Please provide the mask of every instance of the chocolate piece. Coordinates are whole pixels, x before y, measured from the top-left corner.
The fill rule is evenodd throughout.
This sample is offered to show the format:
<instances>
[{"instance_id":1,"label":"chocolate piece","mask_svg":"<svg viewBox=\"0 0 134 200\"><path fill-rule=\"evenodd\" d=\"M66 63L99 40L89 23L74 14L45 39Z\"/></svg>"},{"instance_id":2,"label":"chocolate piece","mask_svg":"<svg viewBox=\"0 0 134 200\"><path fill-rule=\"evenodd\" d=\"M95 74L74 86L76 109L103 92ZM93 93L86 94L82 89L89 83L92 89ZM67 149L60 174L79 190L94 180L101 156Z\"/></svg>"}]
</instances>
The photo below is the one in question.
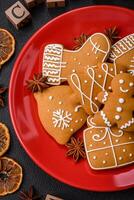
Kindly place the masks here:
<instances>
[{"instance_id":1,"label":"chocolate piece","mask_svg":"<svg viewBox=\"0 0 134 200\"><path fill-rule=\"evenodd\" d=\"M24 0L25 3L28 8L32 8L44 2L44 0Z\"/></svg>"},{"instance_id":2,"label":"chocolate piece","mask_svg":"<svg viewBox=\"0 0 134 200\"><path fill-rule=\"evenodd\" d=\"M56 197L52 195L47 194L46 198L44 199L47 200L63 200L63 199Z\"/></svg>"},{"instance_id":3,"label":"chocolate piece","mask_svg":"<svg viewBox=\"0 0 134 200\"><path fill-rule=\"evenodd\" d=\"M65 5L65 0L46 0L46 4L48 8L59 7L64 7Z\"/></svg>"},{"instance_id":4,"label":"chocolate piece","mask_svg":"<svg viewBox=\"0 0 134 200\"><path fill-rule=\"evenodd\" d=\"M22 27L26 24L31 20L31 16L28 10L22 5L20 1L18 1L10 7L5 11L6 16L11 23L18 29Z\"/></svg>"}]
</instances>

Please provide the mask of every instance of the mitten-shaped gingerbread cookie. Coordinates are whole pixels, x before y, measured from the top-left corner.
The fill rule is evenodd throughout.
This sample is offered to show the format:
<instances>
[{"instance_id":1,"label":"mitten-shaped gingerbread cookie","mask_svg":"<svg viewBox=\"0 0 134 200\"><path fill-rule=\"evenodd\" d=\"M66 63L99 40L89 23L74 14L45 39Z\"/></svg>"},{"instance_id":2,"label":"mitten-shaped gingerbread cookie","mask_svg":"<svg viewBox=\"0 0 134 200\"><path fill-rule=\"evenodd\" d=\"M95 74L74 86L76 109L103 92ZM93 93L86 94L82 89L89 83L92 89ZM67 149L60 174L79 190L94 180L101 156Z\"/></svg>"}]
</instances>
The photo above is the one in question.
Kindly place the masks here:
<instances>
[{"instance_id":1,"label":"mitten-shaped gingerbread cookie","mask_svg":"<svg viewBox=\"0 0 134 200\"><path fill-rule=\"evenodd\" d=\"M68 78L68 82L70 86L76 94L81 104L87 113L90 115L97 113L99 110L100 104L97 98L98 93L102 92L100 91L111 90L111 82L114 76L119 73L126 72L126 68L123 66L119 66L121 65L115 66L114 64L110 63L99 63L95 66L90 66L81 68L78 70L77 68Z\"/></svg>"},{"instance_id":2,"label":"mitten-shaped gingerbread cookie","mask_svg":"<svg viewBox=\"0 0 134 200\"><path fill-rule=\"evenodd\" d=\"M91 168L97 170L101 170L120 167L123 166L134 163L134 152L133 154L134 146L134 132L128 132L119 130L117 127L110 128L105 126L103 127L98 126L93 124L91 118L90 121L89 125L88 123L89 128L85 129L83 137L84 137L84 144L88 162Z\"/></svg>"},{"instance_id":3,"label":"mitten-shaped gingerbread cookie","mask_svg":"<svg viewBox=\"0 0 134 200\"><path fill-rule=\"evenodd\" d=\"M115 65L118 65L119 64L128 68L128 72L131 72L129 73L134 74L134 33L132 34L131 34L125 37L117 42L112 46L111 51L109 58L109 59L115 63Z\"/></svg>"},{"instance_id":4,"label":"mitten-shaped gingerbread cookie","mask_svg":"<svg viewBox=\"0 0 134 200\"><path fill-rule=\"evenodd\" d=\"M113 78L112 83L111 81L112 92L108 92L104 91L98 94L97 98L104 106L102 110L95 114L93 118L93 122L97 125L111 127L115 125L120 129L126 131L134 131L134 119L133 115L134 107L134 78L131 74L123 73L124 74L119 74Z\"/></svg>"},{"instance_id":5,"label":"mitten-shaped gingerbread cookie","mask_svg":"<svg viewBox=\"0 0 134 200\"><path fill-rule=\"evenodd\" d=\"M69 86L54 86L44 90L41 94L41 92L34 93L34 96L37 102L38 110L39 117L42 124L46 131L60 144L65 144L69 140L71 136L85 124L87 116L83 108L78 103L75 95L72 90Z\"/></svg>"},{"instance_id":6,"label":"mitten-shaped gingerbread cookie","mask_svg":"<svg viewBox=\"0 0 134 200\"><path fill-rule=\"evenodd\" d=\"M91 65L89 66L95 65L99 62L104 62L107 58L110 51L111 45L109 40L104 34L100 33L95 33L87 39L87 40L81 48L75 51L69 50L64 49L63 45L59 44L49 44L46 46L41 48L40 57L40 64L42 68L42 70L43 76L47 76L47 83L53 85L60 85L61 81L63 81L67 80L67 77L77 69L78 70L86 66Z\"/></svg>"}]
</instances>

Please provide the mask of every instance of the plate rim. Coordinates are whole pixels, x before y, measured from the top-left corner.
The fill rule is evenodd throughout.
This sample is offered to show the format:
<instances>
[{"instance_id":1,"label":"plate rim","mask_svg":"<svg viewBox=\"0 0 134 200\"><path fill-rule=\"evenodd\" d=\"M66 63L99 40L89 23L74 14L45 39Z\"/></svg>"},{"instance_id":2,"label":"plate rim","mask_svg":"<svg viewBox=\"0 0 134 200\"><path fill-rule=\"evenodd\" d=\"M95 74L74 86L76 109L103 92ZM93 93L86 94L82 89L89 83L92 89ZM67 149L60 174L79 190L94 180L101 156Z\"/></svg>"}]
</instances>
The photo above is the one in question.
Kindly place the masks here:
<instances>
[{"instance_id":1,"label":"plate rim","mask_svg":"<svg viewBox=\"0 0 134 200\"><path fill-rule=\"evenodd\" d=\"M133 188L133 185L129 185L120 187L116 187L115 189L105 189L93 188L89 189L82 186L76 185L78 184L74 185L68 181L67 181L63 178L56 175L47 168L33 156L29 151L21 139L18 132L19 132L18 129L17 125L15 121L14 114L12 107L12 103L11 99L12 93L12 85L13 79L15 75L16 69L17 71L17 66L21 57L23 56L25 51L26 51L27 47L36 36L37 35L48 26L49 26L49 24L53 23L61 18L62 18L67 15L69 15L72 13L78 12L82 10L93 9L105 9L110 8L116 10L120 10L128 12L131 14L132 14L133 10L130 9L122 6L106 5L89 5L91 6L86 6L78 8L75 8L70 11L68 11L56 17L45 24L40 28L36 30L36 31L27 41L22 48L15 61L12 69L9 83L9 87L8 102L9 112L11 119L12 125L14 129L16 135L21 145L27 154L37 166L41 169L46 173L62 183L71 186L75 188L84 190L88 191L103 192L110 192L119 191L130 188Z\"/></svg>"}]
</instances>

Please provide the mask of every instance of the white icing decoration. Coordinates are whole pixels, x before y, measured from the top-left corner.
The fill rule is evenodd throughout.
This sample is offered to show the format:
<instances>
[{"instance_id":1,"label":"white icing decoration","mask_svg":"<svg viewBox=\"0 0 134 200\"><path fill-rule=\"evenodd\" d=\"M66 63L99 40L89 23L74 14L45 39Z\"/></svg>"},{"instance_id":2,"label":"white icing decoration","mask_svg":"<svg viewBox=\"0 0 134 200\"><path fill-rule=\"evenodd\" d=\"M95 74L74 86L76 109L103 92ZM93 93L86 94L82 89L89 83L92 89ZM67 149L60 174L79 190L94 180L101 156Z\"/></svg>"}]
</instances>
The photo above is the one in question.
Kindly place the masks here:
<instances>
[{"instance_id":1,"label":"white icing decoration","mask_svg":"<svg viewBox=\"0 0 134 200\"><path fill-rule=\"evenodd\" d=\"M114 141L117 143L120 141L117 139Z\"/></svg>"},{"instance_id":2,"label":"white icing decoration","mask_svg":"<svg viewBox=\"0 0 134 200\"><path fill-rule=\"evenodd\" d=\"M108 88L110 91L112 89L110 85Z\"/></svg>"},{"instance_id":3,"label":"white icing decoration","mask_svg":"<svg viewBox=\"0 0 134 200\"><path fill-rule=\"evenodd\" d=\"M130 152L129 157L132 157L134 155L131 153Z\"/></svg>"},{"instance_id":4,"label":"white icing decoration","mask_svg":"<svg viewBox=\"0 0 134 200\"><path fill-rule=\"evenodd\" d=\"M101 116L103 119L105 124L109 127L111 127L111 123L110 122L106 116L106 115L102 109L100 112Z\"/></svg>"},{"instance_id":5,"label":"white icing decoration","mask_svg":"<svg viewBox=\"0 0 134 200\"><path fill-rule=\"evenodd\" d=\"M123 108L122 110L122 107L117 107L116 110L118 112L122 112Z\"/></svg>"},{"instance_id":6,"label":"white icing decoration","mask_svg":"<svg viewBox=\"0 0 134 200\"><path fill-rule=\"evenodd\" d=\"M70 112L62 110L63 109L59 109L55 111L53 111L53 115L52 120L55 128L56 127L63 129L62 130L69 127L70 125L71 120L72 122L72 116L71 118L72 114Z\"/></svg>"},{"instance_id":7,"label":"white icing decoration","mask_svg":"<svg viewBox=\"0 0 134 200\"><path fill-rule=\"evenodd\" d=\"M106 151L105 155L108 156L108 153Z\"/></svg>"},{"instance_id":8,"label":"white icing decoration","mask_svg":"<svg viewBox=\"0 0 134 200\"><path fill-rule=\"evenodd\" d=\"M74 58L74 62L75 61L78 59Z\"/></svg>"},{"instance_id":9,"label":"white icing decoration","mask_svg":"<svg viewBox=\"0 0 134 200\"><path fill-rule=\"evenodd\" d=\"M133 124L134 124L134 118L133 118L120 127L120 129L125 129L129 127Z\"/></svg>"},{"instance_id":10,"label":"white icing decoration","mask_svg":"<svg viewBox=\"0 0 134 200\"><path fill-rule=\"evenodd\" d=\"M121 98L119 98L119 103L122 104L125 102L125 99Z\"/></svg>"},{"instance_id":11,"label":"white icing decoration","mask_svg":"<svg viewBox=\"0 0 134 200\"><path fill-rule=\"evenodd\" d=\"M60 105L64 102L61 101L59 101L59 105Z\"/></svg>"},{"instance_id":12,"label":"white icing decoration","mask_svg":"<svg viewBox=\"0 0 134 200\"><path fill-rule=\"evenodd\" d=\"M95 96L95 100L98 100L97 96L96 98Z\"/></svg>"},{"instance_id":13,"label":"white icing decoration","mask_svg":"<svg viewBox=\"0 0 134 200\"><path fill-rule=\"evenodd\" d=\"M78 123L78 120L75 120L75 123Z\"/></svg>"},{"instance_id":14,"label":"white icing decoration","mask_svg":"<svg viewBox=\"0 0 134 200\"><path fill-rule=\"evenodd\" d=\"M84 79L84 83L87 83L89 81L85 80Z\"/></svg>"},{"instance_id":15,"label":"white icing decoration","mask_svg":"<svg viewBox=\"0 0 134 200\"><path fill-rule=\"evenodd\" d=\"M91 147L94 145L90 144L90 148Z\"/></svg>"},{"instance_id":16,"label":"white icing decoration","mask_svg":"<svg viewBox=\"0 0 134 200\"><path fill-rule=\"evenodd\" d=\"M111 73L113 70L113 68L110 68Z\"/></svg>"},{"instance_id":17,"label":"white icing decoration","mask_svg":"<svg viewBox=\"0 0 134 200\"><path fill-rule=\"evenodd\" d=\"M82 105L77 105L74 110L76 112L80 111L79 110L79 108L82 108Z\"/></svg>"},{"instance_id":18,"label":"white icing decoration","mask_svg":"<svg viewBox=\"0 0 134 200\"><path fill-rule=\"evenodd\" d=\"M82 117L80 120L81 121L83 121Z\"/></svg>"},{"instance_id":19,"label":"white icing decoration","mask_svg":"<svg viewBox=\"0 0 134 200\"><path fill-rule=\"evenodd\" d=\"M70 129L71 132L73 132L73 129Z\"/></svg>"},{"instance_id":20,"label":"white icing decoration","mask_svg":"<svg viewBox=\"0 0 134 200\"><path fill-rule=\"evenodd\" d=\"M88 56L91 54L87 53Z\"/></svg>"},{"instance_id":21,"label":"white icing decoration","mask_svg":"<svg viewBox=\"0 0 134 200\"><path fill-rule=\"evenodd\" d=\"M118 163L117 161L119 158L117 160L116 156L117 156L115 152L115 148L113 147L121 147L125 145L132 144L134 144L134 141L130 142L126 142L119 144L121 143L115 144L113 144L111 135L112 136L120 138L121 137L122 137L124 133L123 132L122 130L117 131L119 132L113 133L111 130L111 128L107 127L96 126L93 122L92 124L92 119L90 116L88 119L88 125L91 127L84 130L84 141L85 149L88 161L90 165L94 169L102 169L115 168L117 166L121 166L126 165L126 164L126 163ZM114 157L114 162L113 166L101 168L94 168L90 160L90 152L95 152L101 150L107 150L108 148L112 149L113 159ZM106 137L108 137L110 141L110 145L105 147L106 146L92 149L89 149L87 143L87 139L86 135L90 133L88 132L95 129L98 130L95 132L99 132L98 131L99 128L101 131L102 127L104 131L104 135L97 133L93 135L92 137L93 141L98 142L102 141L106 139ZM132 162L128 162L127 164L134 162L133 160ZM120 160L124 159L121 156ZM123 149L123 152L125 152L127 151ZM105 154L106 155L108 155L107 151Z\"/></svg>"},{"instance_id":22,"label":"white icing decoration","mask_svg":"<svg viewBox=\"0 0 134 200\"><path fill-rule=\"evenodd\" d=\"M96 160L96 156L93 156L93 159Z\"/></svg>"},{"instance_id":23,"label":"white icing decoration","mask_svg":"<svg viewBox=\"0 0 134 200\"><path fill-rule=\"evenodd\" d=\"M98 78L102 78L102 75L98 75Z\"/></svg>"},{"instance_id":24,"label":"white icing decoration","mask_svg":"<svg viewBox=\"0 0 134 200\"><path fill-rule=\"evenodd\" d=\"M120 115L115 115L115 119L118 120L120 119Z\"/></svg>"},{"instance_id":25,"label":"white icing decoration","mask_svg":"<svg viewBox=\"0 0 134 200\"><path fill-rule=\"evenodd\" d=\"M80 65L82 63L79 62L78 64Z\"/></svg>"},{"instance_id":26,"label":"white icing decoration","mask_svg":"<svg viewBox=\"0 0 134 200\"><path fill-rule=\"evenodd\" d=\"M49 96L49 100L52 100L53 98L53 96Z\"/></svg>"},{"instance_id":27,"label":"white icing decoration","mask_svg":"<svg viewBox=\"0 0 134 200\"><path fill-rule=\"evenodd\" d=\"M126 152L126 149L123 149L123 152Z\"/></svg>"},{"instance_id":28,"label":"white icing decoration","mask_svg":"<svg viewBox=\"0 0 134 200\"><path fill-rule=\"evenodd\" d=\"M133 137L129 137L129 140L133 139L131 138Z\"/></svg>"},{"instance_id":29,"label":"white icing decoration","mask_svg":"<svg viewBox=\"0 0 134 200\"><path fill-rule=\"evenodd\" d=\"M121 84L123 84L125 81L122 79L120 79L119 82Z\"/></svg>"},{"instance_id":30,"label":"white icing decoration","mask_svg":"<svg viewBox=\"0 0 134 200\"><path fill-rule=\"evenodd\" d=\"M132 34L127 36L122 39L114 44L112 47L112 50L110 54L110 57L109 57L111 61L115 61L115 60L123 55L129 51L133 49L134 49L134 43L133 41L134 37L134 33Z\"/></svg>"},{"instance_id":31,"label":"white icing decoration","mask_svg":"<svg viewBox=\"0 0 134 200\"><path fill-rule=\"evenodd\" d=\"M59 85L61 83L61 79L66 80L66 77L61 78L61 70L66 67L66 62L62 62L63 46L59 44L48 44L44 49L43 57L42 68L42 72L43 76L47 76L47 83L51 85Z\"/></svg>"},{"instance_id":32,"label":"white icing decoration","mask_svg":"<svg viewBox=\"0 0 134 200\"><path fill-rule=\"evenodd\" d=\"M131 81L129 84L130 87L133 87L134 85L133 81L132 83Z\"/></svg>"},{"instance_id":33,"label":"white icing decoration","mask_svg":"<svg viewBox=\"0 0 134 200\"><path fill-rule=\"evenodd\" d=\"M76 72L74 68L72 71L73 73Z\"/></svg>"},{"instance_id":34,"label":"white icing decoration","mask_svg":"<svg viewBox=\"0 0 134 200\"><path fill-rule=\"evenodd\" d=\"M103 164L106 164L106 162L107 161L103 160Z\"/></svg>"},{"instance_id":35,"label":"white icing decoration","mask_svg":"<svg viewBox=\"0 0 134 200\"><path fill-rule=\"evenodd\" d=\"M124 158L120 157L119 156L119 160L122 160Z\"/></svg>"},{"instance_id":36,"label":"white icing decoration","mask_svg":"<svg viewBox=\"0 0 134 200\"><path fill-rule=\"evenodd\" d=\"M124 71L120 71L120 74L124 73L122 72Z\"/></svg>"},{"instance_id":37,"label":"white icing decoration","mask_svg":"<svg viewBox=\"0 0 134 200\"><path fill-rule=\"evenodd\" d=\"M124 89L121 87L120 86L120 91L124 93L127 93L129 90L128 89Z\"/></svg>"},{"instance_id":38,"label":"white icing decoration","mask_svg":"<svg viewBox=\"0 0 134 200\"><path fill-rule=\"evenodd\" d=\"M107 101L108 94L109 93L105 91L104 96L104 98L102 100L103 103Z\"/></svg>"},{"instance_id":39,"label":"white icing decoration","mask_svg":"<svg viewBox=\"0 0 134 200\"><path fill-rule=\"evenodd\" d=\"M106 143L104 140L103 144L105 145Z\"/></svg>"}]
</instances>

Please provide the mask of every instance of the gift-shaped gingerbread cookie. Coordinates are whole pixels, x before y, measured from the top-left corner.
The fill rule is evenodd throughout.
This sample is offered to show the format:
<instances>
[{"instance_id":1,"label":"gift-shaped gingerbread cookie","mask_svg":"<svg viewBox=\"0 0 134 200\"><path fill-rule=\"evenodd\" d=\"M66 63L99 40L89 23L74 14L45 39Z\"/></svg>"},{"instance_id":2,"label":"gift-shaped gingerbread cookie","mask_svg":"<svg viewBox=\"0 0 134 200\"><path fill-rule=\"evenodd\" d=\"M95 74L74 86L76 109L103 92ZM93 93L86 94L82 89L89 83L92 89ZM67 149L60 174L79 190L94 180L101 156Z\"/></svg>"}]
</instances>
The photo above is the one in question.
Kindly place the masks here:
<instances>
[{"instance_id":1,"label":"gift-shaped gingerbread cookie","mask_svg":"<svg viewBox=\"0 0 134 200\"><path fill-rule=\"evenodd\" d=\"M115 63L115 65L119 65L117 64L124 66L128 68L128 72L132 73L133 75L134 73L134 33L132 34L131 34L125 37L117 42L112 46L111 51L109 58L109 59Z\"/></svg>"},{"instance_id":2,"label":"gift-shaped gingerbread cookie","mask_svg":"<svg viewBox=\"0 0 134 200\"><path fill-rule=\"evenodd\" d=\"M94 114L98 112L100 107L100 103L97 98L98 93L99 93L102 91L111 90L111 82L115 75L119 74L120 73L126 72L126 68L123 66L119 66L121 65L115 66L114 64L110 63L98 63L97 65L93 66L84 67L78 70L76 69L68 78L68 82L70 86L76 94L81 104L87 113L90 115Z\"/></svg>"},{"instance_id":3,"label":"gift-shaped gingerbread cookie","mask_svg":"<svg viewBox=\"0 0 134 200\"><path fill-rule=\"evenodd\" d=\"M100 33L96 33L92 35L91 35L83 45L80 49L74 51L70 50L64 49L63 45L59 44L49 44L44 47L44 45L41 49L40 55L40 63L42 70L43 76L47 76L47 83L51 85L60 85L61 82L66 80L69 75L73 73L77 70L77 71L85 66L91 66L95 65L99 62L104 62L107 58L110 51L111 45L109 40L104 34Z\"/></svg>"},{"instance_id":4,"label":"gift-shaped gingerbread cookie","mask_svg":"<svg viewBox=\"0 0 134 200\"><path fill-rule=\"evenodd\" d=\"M77 101L76 97L71 88L68 86L62 85L64 86L55 86L48 88L42 92L40 92L34 93L34 96L37 102L38 112L40 120L43 126L48 133L60 144L65 144L69 140L71 136L85 124L87 116L84 110L81 106Z\"/></svg>"},{"instance_id":5,"label":"gift-shaped gingerbread cookie","mask_svg":"<svg viewBox=\"0 0 134 200\"><path fill-rule=\"evenodd\" d=\"M134 163L134 133L132 132L128 132L122 131L117 128L112 128L104 126L105 127L98 126L93 123L92 124L92 120L90 117L88 124L89 128L85 129L84 132L84 143L88 162L91 168L95 170L101 170L115 168L123 166Z\"/></svg>"},{"instance_id":6,"label":"gift-shaped gingerbread cookie","mask_svg":"<svg viewBox=\"0 0 134 200\"><path fill-rule=\"evenodd\" d=\"M108 92L104 91L98 94L97 98L99 102L100 102L105 105L104 106L102 110L95 114L93 118L93 122L98 125L111 127L115 125L120 129L126 131L130 131L134 132L134 119L133 115L134 107L134 76L128 73L121 73L123 74L119 74L114 77L111 83L112 92Z\"/></svg>"}]
</instances>

